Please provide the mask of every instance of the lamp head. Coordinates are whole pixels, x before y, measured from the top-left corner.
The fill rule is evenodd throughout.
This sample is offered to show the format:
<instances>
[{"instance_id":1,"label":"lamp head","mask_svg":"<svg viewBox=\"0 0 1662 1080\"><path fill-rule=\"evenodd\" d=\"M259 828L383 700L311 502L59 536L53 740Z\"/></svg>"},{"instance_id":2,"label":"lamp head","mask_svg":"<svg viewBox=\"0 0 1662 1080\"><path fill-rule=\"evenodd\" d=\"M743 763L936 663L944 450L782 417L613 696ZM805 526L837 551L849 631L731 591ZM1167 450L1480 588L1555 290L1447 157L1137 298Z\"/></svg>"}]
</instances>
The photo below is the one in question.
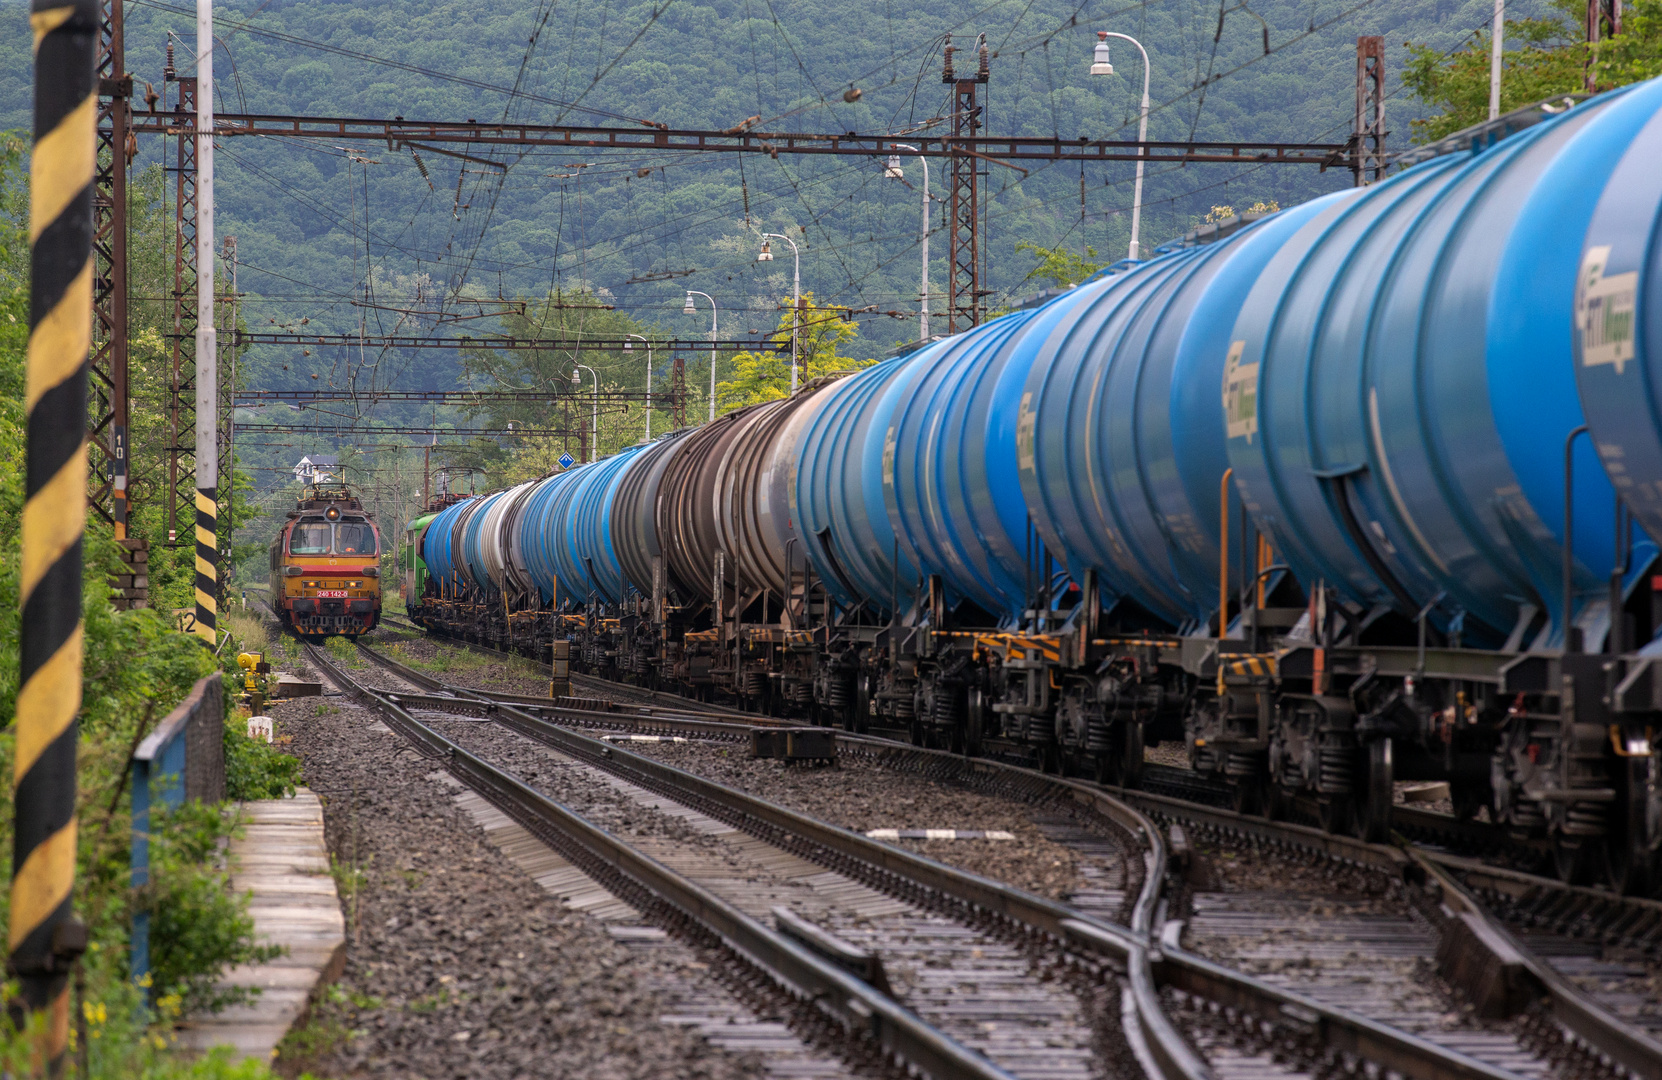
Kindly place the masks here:
<instances>
[{"instance_id":1,"label":"lamp head","mask_svg":"<svg viewBox=\"0 0 1662 1080\"><path fill-rule=\"evenodd\" d=\"M696 314L696 310L692 294L689 292L687 295L683 313L689 315Z\"/></svg>"},{"instance_id":2,"label":"lamp head","mask_svg":"<svg viewBox=\"0 0 1662 1080\"><path fill-rule=\"evenodd\" d=\"M626 337L623 346L623 351L632 351L632 340Z\"/></svg>"},{"instance_id":3,"label":"lamp head","mask_svg":"<svg viewBox=\"0 0 1662 1080\"><path fill-rule=\"evenodd\" d=\"M885 169L885 178L892 179L899 179L903 177L903 173L900 156L896 155L890 155Z\"/></svg>"},{"instance_id":4,"label":"lamp head","mask_svg":"<svg viewBox=\"0 0 1662 1080\"><path fill-rule=\"evenodd\" d=\"M765 239L755 261L762 262L773 261L774 256L771 251L769 240Z\"/></svg>"},{"instance_id":5,"label":"lamp head","mask_svg":"<svg viewBox=\"0 0 1662 1080\"><path fill-rule=\"evenodd\" d=\"M1098 42L1095 47L1093 61L1089 73L1094 76L1106 76L1113 75L1114 71L1110 59L1110 52L1107 40L1107 31L1098 31Z\"/></svg>"}]
</instances>

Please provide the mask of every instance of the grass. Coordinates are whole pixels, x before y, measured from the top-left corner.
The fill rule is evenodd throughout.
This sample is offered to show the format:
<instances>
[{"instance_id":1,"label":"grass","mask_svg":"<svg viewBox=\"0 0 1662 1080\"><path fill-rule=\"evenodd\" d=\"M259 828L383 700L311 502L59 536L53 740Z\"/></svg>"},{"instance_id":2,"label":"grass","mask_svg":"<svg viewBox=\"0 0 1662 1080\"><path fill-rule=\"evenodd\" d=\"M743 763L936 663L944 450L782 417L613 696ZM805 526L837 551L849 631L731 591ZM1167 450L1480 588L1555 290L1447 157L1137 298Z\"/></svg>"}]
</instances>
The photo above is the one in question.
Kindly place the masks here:
<instances>
[{"instance_id":1,"label":"grass","mask_svg":"<svg viewBox=\"0 0 1662 1080\"><path fill-rule=\"evenodd\" d=\"M342 666L350 668L361 668L365 665L355 645L350 639L343 637L329 637L325 643L325 648L334 660Z\"/></svg>"},{"instance_id":2,"label":"grass","mask_svg":"<svg viewBox=\"0 0 1662 1080\"><path fill-rule=\"evenodd\" d=\"M388 647L386 651L399 661L419 670L461 676L481 673L493 665L506 665L510 675L529 678L546 678L546 671L529 659L518 656L499 657L474 652L465 648L438 643L436 654L425 657L417 656L405 647L407 643L399 642Z\"/></svg>"},{"instance_id":3,"label":"grass","mask_svg":"<svg viewBox=\"0 0 1662 1080\"><path fill-rule=\"evenodd\" d=\"M365 1029L349 1026L357 1012L379 1009L382 1004L380 999L352 991L335 984L322 990L303 1024L293 1028L286 1034L277 1047L277 1057L282 1073L292 1075L294 1069L313 1063L365 1034Z\"/></svg>"},{"instance_id":4,"label":"grass","mask_svg":"<svg viewBox=\"0 0 1662 1080\"><path fill-rule=\"evenodd\" d=\"M271 644L266 624L252 609L244 609L239 606L231 606L220 613L222 626L228 630L237 644L239 651L257 653L270 652Z\"/></svg>"}]
</instances>

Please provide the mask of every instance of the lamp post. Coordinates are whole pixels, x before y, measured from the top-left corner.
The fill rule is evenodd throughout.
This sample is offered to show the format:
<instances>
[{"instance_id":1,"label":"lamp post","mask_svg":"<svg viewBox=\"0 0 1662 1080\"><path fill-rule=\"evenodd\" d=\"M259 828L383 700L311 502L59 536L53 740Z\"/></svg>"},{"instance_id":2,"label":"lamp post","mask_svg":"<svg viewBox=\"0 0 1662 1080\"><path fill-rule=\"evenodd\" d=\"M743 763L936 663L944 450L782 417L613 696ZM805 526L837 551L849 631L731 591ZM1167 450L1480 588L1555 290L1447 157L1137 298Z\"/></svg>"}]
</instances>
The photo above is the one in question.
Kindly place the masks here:
<instances>
[{"instance_id":1,"label":"lamp post","mask_svg":"<svg viewBox=\"0 0 1662 1080\"><path fill-rule=\"evenodd\" d=\"M922 267L920 282L920 341L928 342L929 337L928 314L929 302L929 221L930 215L929 174L927 159L919 153L917 147L909 144L894 143L894 147L916 152L924 171L921 232ZM891 155L884 173L888 178L899 179L902 175L898 155Z\"/></svg>"},{"instance_id":2,"label":"lamp post","mask_svg":"<svg viewBox=\"0 0 1662 1080\"><path fill-rule=\"evenodd\" d=\"M697 314L693 296L702 296L712 304L712 322L711 337L712 341L709 410L709 420L713 422L715 418L716 396L716 342L718 315L716 301L708 294L693 290L688 290L683 314Z\"/></svg>"},{"instance_id":3,"label":"lamp post","mask_svg":"<svg viewBox=\"0 0 1662 1080\"><path fill-rule=\"evenodd\" d=\"M594 398L592 428L593 434L592 438L591 459L598 459L598 409L600 388L597 374L592 367L580 364L574 364L575 369L589 371L594 384Z\"/></svg>"},{"instance_id":4,"label":"lamp post","mask_svg":"<svg viewBox=\"0 0 1662 1080\"><path fill-rule=\"evenodd\" d=\"M1505 0L1494 0L1491 42L1488 119L1493 121L1499 118L1504 40Z\"/></svg>"},{"instance_id":5,"label":"lamp post","mask_svg":"<svg viewBox=\"0 0 1662 1080\"><path fill-rule=\"evenodd\" d=\"M800 321L800 263L799 250L793 240L782 234L764 234L764 243L757 257L758 262L772 261L773 257L766 238L776 238L783 239L792 246L794 263L793 282L793 319L790 394L795 395L798 383L798 364Z\"/></svg>"},{"instance_id":6,"label":"lamp post","mask_svg":"<svg viewBox=\"0 0 1662 1080\"><path fill-rule=\"evenodd\" d=\"M1144 74L1138 138L1139 144L1146 142L1148 115L1150 106L1149 89L1150 70L1146 50L1137 40L1127 35L1099 30L1090 72L1092 76L1110 76L1114 74L1113 67L1109 59L1109 47L1106 40L1111 37L1126 40L1138 48L1143 60ZM1143 149L1139 145L1134 194L1133 218L1128 257L1136 261L1140 256L1140 220L1145 162Z\"/></svg>"},{"instance_id":7,"label":"lamp post","mask_svg":"<svg viewBox=\"0 0 1662 1080\"><path fill-rule=\"evenodd\" d=\"M642 335L634 334L627 334L626 338L642 340L646 344L647 352L645 403L646 408L645 437L647 441L651 441L651 398L652 364L651 341ZM626 340L624 346L624 350L632 350L632 345Z\"/></svg>"}]
</instances>

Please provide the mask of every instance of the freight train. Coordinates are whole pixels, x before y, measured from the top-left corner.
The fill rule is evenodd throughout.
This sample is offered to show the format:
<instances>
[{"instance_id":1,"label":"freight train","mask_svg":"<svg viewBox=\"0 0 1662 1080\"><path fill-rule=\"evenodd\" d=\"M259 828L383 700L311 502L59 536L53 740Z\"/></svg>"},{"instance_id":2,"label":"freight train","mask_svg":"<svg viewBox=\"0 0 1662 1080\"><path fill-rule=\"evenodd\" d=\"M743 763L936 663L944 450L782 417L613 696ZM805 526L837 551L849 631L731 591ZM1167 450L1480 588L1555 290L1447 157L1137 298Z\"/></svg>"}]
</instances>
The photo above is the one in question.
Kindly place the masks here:
<instances>
[{"instance_id":1,"label":"freight train","mask_svg":"<svg viewBox=\"0 0 1662 1080\"><path fill-rule=\"evenodd\" d=\"M374 630L379 623L382 605L379 559L382 541L375 521L337 472L326 469L316 474L303 490L268 548L272 605L282 625L303 637L357 636Z\"/></svg>"},{"instance_id":2,"label":"freight train","mask_svg":"<svg viewBox=\"0 0 1662 1080\"><path fill-rule=\"evenodd\" d=\"M427 628L542 655L559 639L589 672L857 729L900 729L917 742L1135 786L1149 745L1171 740L1244 811L1280 814L1296 799L1330 830L1387 836L1396 780L1447 780L1457 816L1481 815L1550 851L1564 877L1654 892L1662 843L1661 575L1655 542L1662 528L1662 81L1588 99L1527 109L1443 142L1391 178L1263 217L1208 226L1140 263L1119 264L1054 299L862 370L543 479L450 505L409 533L429 574L410 614Z\"/></svg>"}]
</instances>

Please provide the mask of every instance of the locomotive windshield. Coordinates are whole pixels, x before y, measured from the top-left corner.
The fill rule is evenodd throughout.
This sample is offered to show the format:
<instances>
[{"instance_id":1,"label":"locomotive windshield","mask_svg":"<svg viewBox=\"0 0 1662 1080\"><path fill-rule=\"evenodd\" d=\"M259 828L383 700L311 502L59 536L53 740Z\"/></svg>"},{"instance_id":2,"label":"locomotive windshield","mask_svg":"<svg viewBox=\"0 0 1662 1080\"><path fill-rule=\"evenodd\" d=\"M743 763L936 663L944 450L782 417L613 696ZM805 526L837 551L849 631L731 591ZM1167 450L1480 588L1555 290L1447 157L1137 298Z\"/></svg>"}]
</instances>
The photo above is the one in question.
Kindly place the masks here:
<instances>
[{"instance_id":1,"label":"locomotive windshield","mask_svg":"<svg viewBox=\"0 0 1662 1080\"><path fill-rule=\"evenodd\" d=\"M377 554L373 527L365 523L344 522L332 525L325 522L302 522L295 525L290 537L289 550L290 555L355 555L368 556Z\"/></svg>"},{"instance_id":2,"label":"locomotive windshield","mask_svg":"<svg viewBox=\"0 0 1662 1080\"><path fill-rule=\"evenodd\" d=\"M302 523L295 526L290 537L289 552L293 555L324 555L330 552L331 526L327 523Z\"/></svg>"},{"instance_id":3,"label":"locomotive windshield","mask_svg":"<svg viewBox=\"0 0 1662 1080\"><path fill-rule=\"evenodd\" d=\"M340 523L335 526L335 554L375 555L375 540L372 528L368 524Z\"/></svg>"}]
</instances>

